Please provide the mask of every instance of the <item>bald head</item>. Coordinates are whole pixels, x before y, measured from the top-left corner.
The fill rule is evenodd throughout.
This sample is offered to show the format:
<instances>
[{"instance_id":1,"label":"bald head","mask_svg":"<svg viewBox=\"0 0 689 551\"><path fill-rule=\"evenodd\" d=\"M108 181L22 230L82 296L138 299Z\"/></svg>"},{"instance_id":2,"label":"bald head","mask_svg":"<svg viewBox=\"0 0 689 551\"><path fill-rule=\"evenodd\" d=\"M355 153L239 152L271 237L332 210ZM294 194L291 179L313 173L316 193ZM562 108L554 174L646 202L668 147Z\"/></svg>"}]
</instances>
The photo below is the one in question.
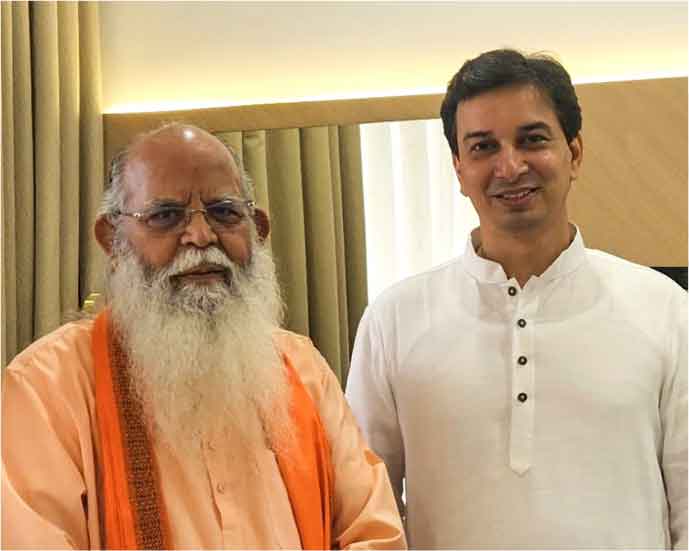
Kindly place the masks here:
<instances>
[{"instance_id":1,"label":"bald head","mask_svg":"<svg viewBox=\"0 0 689 551\"><path fill-rule=\"evenodd\" d=\"M254 192L253 185L249 176L243 169L240 157L231 147L203 129L189 124L173 122L156 129L135 136L131 142L114 156L110 164L104 193L99 214L108 215L124 210L126 205L126 190L124 185L128 168L132 159L141 159L140 154L157 150L159 154L171 156L178 153L187 154L195 150L197 154L205 152L209 161L213 152L217 155L217 159L225 159L229 155L239 176L241 197L248 199L254 199Z\"/></svg>"},{"instance_id":2,"label":"bald head","mask_svg":"<svg viewBox=\"0 0 689 551\"><path fill-rule=\"evenodd\" d=\"M237 238L245 229L250 236L254 227L260 240L267 236L269 229L267 215L258 209L251 209L251 216L241 226L231 231L210 227L207 215L191 217L181 235L162 235L151 233L142 222L144 213L149 213L154 206L173 205L197 210L207 205L230 199L238 204L252 198L251 185L234 152L214 136L203 129L190 125L174 123L136 137L129 146L114 158L110 168L109 186L104 195L100 216L96 226L96 237L108 254L112 252L113 236L126 235L137 243L139 250L152 253L143 255L155 266L160 267L170 260L177 247L191 245L201 249L213 245L221 245L232 259L232 249L238 252L235 260L241 264L246 261L250 253L245 247L236 247Z\"/></svg>"},{"instance_id":3,"label":"bald head","mask_svg":"<svg viewBox=\"0 0 689 551\"><path fill-rule=\"evenodd\" d=\"M127 205L133 195L138 194L141 187L161 186L161 193L170 193L180 198L186 193L192 193L195 189L194 182L198 182L200 177L212 178L215 186L224 180L227 196L242 197L240 168L226 146L216 138L204 130L189 125L170 125L136 140L130 147L124 173L124 186ZM207 199L201 198L205 204Z\"/></svg>"},{"instance_id":4,"label":"bald head","mask_svg":"<svg viewBox=\"0 0 689 551\"><path fill-rule=\"evenodd\" d=\"M184 156L191 162L198 164L214 165L229 164L239 177L239 163L237 158L231 153L229 148L214 136L206 131L195 126L179 124L170 124L149 133L142 135L135 139L129 147L128 165L140 160L149 160L155 157L166 161L179 156Z\"/></svg>"}]
</instances>

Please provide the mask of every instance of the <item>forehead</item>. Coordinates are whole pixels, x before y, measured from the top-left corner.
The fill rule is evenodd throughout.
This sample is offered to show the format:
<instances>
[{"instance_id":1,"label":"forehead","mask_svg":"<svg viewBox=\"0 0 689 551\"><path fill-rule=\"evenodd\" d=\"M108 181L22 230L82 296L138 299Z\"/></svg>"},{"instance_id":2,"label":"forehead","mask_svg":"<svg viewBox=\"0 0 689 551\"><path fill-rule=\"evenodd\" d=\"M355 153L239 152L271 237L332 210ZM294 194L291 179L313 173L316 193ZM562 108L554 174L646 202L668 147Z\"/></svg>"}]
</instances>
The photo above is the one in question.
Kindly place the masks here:
<instances>
[{"instance_id":1,"label":"forehead","mask_svg":"<svg viewBox=\"0 0 689 551\"><path fill-rule=\"evenodd\" d=\"M558 118L551 101L535 86L529 84L503 87L483 93L459 104L456 115L457 131L458 140L461 141L463 134L470 132L495 132L512 129L536 122L545 122L555 131L560 128Z\"/></svg>"},{"instance_id":2,"label":"forehead","mask_svg":"<svg viewBox=\"0 0 689 551\"><path fill-rule=\"evenodd\" d=\"M131 153L126 168L125 187L129 204L140 207L155 199L170 199L185 202L197 197L204 202L208 200L230 195L237 196L241 194L240 173L230 153L224 145L212 136L200 133L191 134L185 132L180 134L156 137L137 144Z\"/></svg>"}]
</instances>

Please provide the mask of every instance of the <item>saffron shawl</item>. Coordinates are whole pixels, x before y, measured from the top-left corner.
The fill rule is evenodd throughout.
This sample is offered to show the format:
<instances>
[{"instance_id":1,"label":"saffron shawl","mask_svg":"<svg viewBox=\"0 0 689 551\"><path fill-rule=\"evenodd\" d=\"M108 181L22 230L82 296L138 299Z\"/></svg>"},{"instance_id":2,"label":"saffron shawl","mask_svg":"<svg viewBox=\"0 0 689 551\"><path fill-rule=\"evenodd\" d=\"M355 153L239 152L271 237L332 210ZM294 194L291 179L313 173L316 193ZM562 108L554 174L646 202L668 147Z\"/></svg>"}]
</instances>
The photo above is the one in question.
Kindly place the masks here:
<instances>
[{"instance_id":1,"label":"saffron shawl","mask_svg":"<svg viewBox=\"0 0 689 551\"><path fill-rule=\"evenodd\" d=\"M109 310L104 310L95 320L92 343L95 367L96 405L102 457L100 468L100 511L102 538L106 549L163 549L171 547L155 459L143 421L140 404L134 398L129 385L128 360L116 332L111 325ZM283 361L292 391L291 413L296 427L296 445L291 448L288 457L283 453L276 453L278 466L285 484L303 549L327 549L331 548L332 491L333 475L328 441L315 405L287 356L283 355Z\"/></svg>"}]
</instances>

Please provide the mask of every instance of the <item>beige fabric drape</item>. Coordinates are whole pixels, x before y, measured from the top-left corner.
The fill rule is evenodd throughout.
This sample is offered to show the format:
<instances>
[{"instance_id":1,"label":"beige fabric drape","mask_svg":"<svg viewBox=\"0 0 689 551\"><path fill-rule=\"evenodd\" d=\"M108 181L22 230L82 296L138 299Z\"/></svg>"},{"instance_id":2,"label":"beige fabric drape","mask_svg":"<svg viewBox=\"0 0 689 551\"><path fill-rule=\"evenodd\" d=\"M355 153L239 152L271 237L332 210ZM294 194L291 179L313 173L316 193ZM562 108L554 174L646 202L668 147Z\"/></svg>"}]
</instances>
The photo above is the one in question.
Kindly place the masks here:
<instances>
[{"instance_id":1,"label":"beige fabric drape","mask_svg":"<svg viewBox=\"0 0 689 551\"><path fill-rule=\"evenodd\" d=\"M271 244L286 305L286 328L310 336L344 386L355 332L367 300L363 199L359 129L358 125L240 132L219 132L215 134L241 155L245 168L254 181L258 205L269 212L271 219Z\"/></svg>"},{"instance_id":2,"label":"beige fabric drape","mask_svg":"<svg viewBox=\"0 0 689 551\"><path fill-rule=\"evenodd\" d=\"M3 365L35 339L58 326L66 313L76 311L89 290L100 287L101 265L92 231L103 181L103 157L98 3L94 2L2 2L2 163L3 207L2 228L4 245L3 266Z\"/></svg>"}]
</instances>

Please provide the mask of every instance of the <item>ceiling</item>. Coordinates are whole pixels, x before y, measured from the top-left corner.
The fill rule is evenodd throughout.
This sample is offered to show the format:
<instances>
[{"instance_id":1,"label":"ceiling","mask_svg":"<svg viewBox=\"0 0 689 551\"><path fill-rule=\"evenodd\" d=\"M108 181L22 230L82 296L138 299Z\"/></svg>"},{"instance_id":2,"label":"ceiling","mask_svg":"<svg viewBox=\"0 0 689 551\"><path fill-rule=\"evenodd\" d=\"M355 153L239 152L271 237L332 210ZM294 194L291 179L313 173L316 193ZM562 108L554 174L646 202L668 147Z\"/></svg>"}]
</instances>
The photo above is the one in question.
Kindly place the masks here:
<instances>
[{"instance_id":1,"label":"ceiling","mask_svg":"<svg viewBox=\"0 0 689 551\"><path fill-rule=\"evenodd\" d=\"M486 50L508 46L530 51L548 51L560 59L577 82L600 81L687 75L687 3L681 2L237 2L105 2L100 4L103 93L103 105L105 112L130 112L315 99L346 98L440 92L464 60Z\"/></svg>"}]
</instances>

